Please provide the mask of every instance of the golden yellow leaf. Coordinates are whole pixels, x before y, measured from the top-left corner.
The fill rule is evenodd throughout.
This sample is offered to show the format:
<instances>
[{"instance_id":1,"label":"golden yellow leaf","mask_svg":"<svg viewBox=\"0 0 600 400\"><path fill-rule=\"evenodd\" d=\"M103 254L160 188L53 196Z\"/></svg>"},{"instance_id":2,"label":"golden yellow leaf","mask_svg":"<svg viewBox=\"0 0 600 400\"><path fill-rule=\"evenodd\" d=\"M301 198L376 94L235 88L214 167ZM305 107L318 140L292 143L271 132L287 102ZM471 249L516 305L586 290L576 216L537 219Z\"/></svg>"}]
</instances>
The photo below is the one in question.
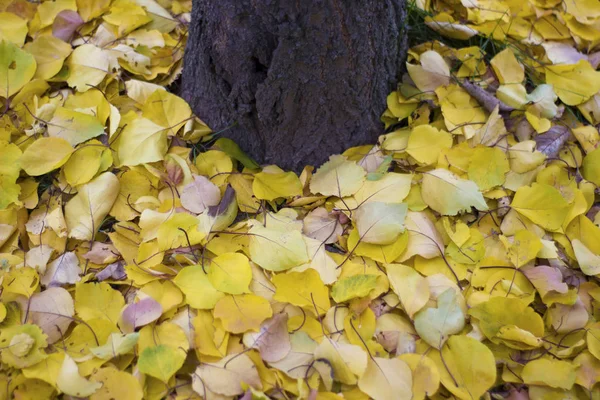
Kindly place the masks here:
<instances>
[{"instance_id":1,"label":"golden yellow leaf","mask_svg":"<svg viewBox=\"0 0 600 400\"><path fill-rule=\"evenodd\" d=\"M442 384L454 395L463 400L479 399L490 388L496 383L496 362L493 354L487 346L468 336L457 335L451 336L441 351L433 350L429 355L437 366Z\"/></svg>"},{"instance_id":2,"label":"golden yellow leaf","mask_svg":"<svg viewBox=\"0 0 600 400\"><path fill-rule=\"evenodd\" d=\"M580 60L575 64L545 66L546 82L552 85L560 99L566 104L571 106L581 104L600 91L600 73L593 68L587 60Z\"/></svg>"},{"instance_id":3,"label":"golden yellow leaf","mask_svg":"<svg viewBox=\"0 0 600 400\"><path fill-rule=\"evenodd\" d=\"M409 137L406 152L411 156L419 163L423 165L433 165L437 162L439 155L443 149L449 149L452 145L453 139L451 134L443 130L436 129L435 127L428 125L420 125L412 130Z\"/></svg>"},{"instance_id":4,"label":"golden yellow leaf","mask_svg":"<svg viewBox=\"0 0 600 400\"><path fill-rule=\"evenodd\" d=\"M49 138L41 138L37 140L30 146L26 149L21 158L21 164L23 169L31 176L37 176L45 174L55 169L60 167L67 162L74 150L70 144L65 139L55 137Z\"/></svg>"},{"instance_id":5,"label":"golden yellow leaf","mask_svg":"<svg viewBox=\"0 0 600 400\"><path fill-rule=\"evenodd\" d=\"M36 60L32 55L22 50L13 43L5 39L0 39L0 97L7 99L17 92L34 77L36 69Z\"/></svg>"},{"instance_id":6,"label":"golden yellow leaf","mask_svg":"<svg viewBox=\"0 0 600 400\"><path fill-rule=\"evenodd\" d=\"M76 238L80 240L91 240L99 229L103 220L108 214L114 203L117 197L119 189L119 182L115 175L109 172L105 172L86 184L80 187L78 194L67 203L65 207L65 218L69 233L69 237Z\"/></svg>"},{"instance_id":7,"label":"golden yellow leaf","mask_svg":"<svg viewBox=\"0 0 600 400\"><path fill-rule=\"evenodd\" d=\"M293 197L302 194L302 185L296 174L292 172L282 172L278 173L260 172L255 175L252 185L252 190L257 198L263 200L274 200L281 197L286 198Z\"/></svg>"},{"instance_id":8,"label":"golden yellow leaf","mask_svg":"<svg viewBox=\"0 0 600 400\"><path fill-rule=\"evenodd\" d=\"M318 272L313 269L308 269L302 272L289 272L276 275L271 279L276 288L276 291L273 298L278 301L289 303L303 308L319 315L325 314L330 307L329 294L329 290L322 282Z\"/></svg>"},{"instance_id":9,"label":"golden yellow leaf","mask_svg":"<svg viewBox=\"0 0 600 400\"><path fill-rule=\"evenodd\" d=\"M262 322L266 319L271 317L273 313L269 302L261 297L251 294L243 294L241 295L228 295L219 300L214 309L214 316L222 321L224 329L230 332L235 333L242 333L251 330L258 331Z\"/></svg>"}]
</instances>

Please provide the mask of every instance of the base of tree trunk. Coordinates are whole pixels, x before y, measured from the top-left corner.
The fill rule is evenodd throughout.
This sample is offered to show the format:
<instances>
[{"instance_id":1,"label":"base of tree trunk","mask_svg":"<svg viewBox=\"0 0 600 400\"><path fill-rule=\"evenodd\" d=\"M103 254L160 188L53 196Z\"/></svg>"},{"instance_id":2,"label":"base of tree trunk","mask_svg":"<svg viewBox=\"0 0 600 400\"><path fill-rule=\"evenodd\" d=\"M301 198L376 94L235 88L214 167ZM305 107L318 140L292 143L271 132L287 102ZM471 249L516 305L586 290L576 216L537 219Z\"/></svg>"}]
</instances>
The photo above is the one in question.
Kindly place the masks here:
<instances>
[{"instance_id":1,"label":"base of tree trunk","mask_svg":"<svg viewBox=\"0 0 600 400\"><path fill-rule=\"evenodd\" d=\"M276 164L283 168L297 170L306 165L320 165L332 154L339 153L349 147L374 142L383 129L380 117L386 107L386 97L399 80L407 49L405 0L194 0L184 66L182 95L190 104L197 115L216 131L228 128L223 135L231 138L260 163Z\"/></svg>"}]
</instances>

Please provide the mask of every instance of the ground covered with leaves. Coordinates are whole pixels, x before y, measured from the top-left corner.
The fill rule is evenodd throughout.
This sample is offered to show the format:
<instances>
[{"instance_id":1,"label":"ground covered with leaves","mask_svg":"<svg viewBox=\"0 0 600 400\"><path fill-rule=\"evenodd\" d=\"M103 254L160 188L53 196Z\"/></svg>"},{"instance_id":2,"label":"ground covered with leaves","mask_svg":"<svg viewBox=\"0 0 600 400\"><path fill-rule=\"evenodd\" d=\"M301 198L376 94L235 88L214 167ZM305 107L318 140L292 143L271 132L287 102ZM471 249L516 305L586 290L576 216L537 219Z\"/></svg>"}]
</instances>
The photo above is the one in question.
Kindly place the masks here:
<instances>
[{"instance_id":1,"label":"ground covered with leaves","mask_svg":"<svg viewBox=\"0 0 600 400\"><path fill-rule=\"evenodd\" d=\"M299 176L272 165L258 165L233 143L205 126L182 99L164 89L180 74L191 0L62 0L37 2L0 1L0 398L48 399L63 395L96 399L270 399L479 399L563 399L600 398L600 287L599 138L600 108L600 2L593 0L506 0L418 1L411 5L411 16L430 39L438 31L441 40L417 41L411 49L405 75L382 117L389 130L375 144L350 149L318 167L307 166Z\"/></svg>"}]
</instances>

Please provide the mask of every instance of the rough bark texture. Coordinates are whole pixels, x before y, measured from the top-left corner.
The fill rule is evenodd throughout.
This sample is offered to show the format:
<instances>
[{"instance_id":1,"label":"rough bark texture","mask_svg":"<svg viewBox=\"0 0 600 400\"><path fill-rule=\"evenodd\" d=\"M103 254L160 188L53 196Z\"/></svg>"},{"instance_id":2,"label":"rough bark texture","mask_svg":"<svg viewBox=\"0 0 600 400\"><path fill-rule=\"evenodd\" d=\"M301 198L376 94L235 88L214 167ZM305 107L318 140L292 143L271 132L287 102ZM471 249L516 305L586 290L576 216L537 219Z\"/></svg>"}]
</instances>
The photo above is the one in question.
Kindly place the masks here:
<instances>
[{"instance_id":1,"label":"rough bark texture","mask_svg":"<svg viewBox=\"0 0 600 400\"><path fill-rule=\"evenodd\" d=\"M405 0L194 0L184 68L182 94L196 112L213 130L219 131L238 123L224 133L261 163L272 163L288 169L297 169L307 164L318 166L330 156L352 146L374 142L383 129L380 117L386 106L386 97L394 88L406 57Z\"/></svg>"}]
</instances>

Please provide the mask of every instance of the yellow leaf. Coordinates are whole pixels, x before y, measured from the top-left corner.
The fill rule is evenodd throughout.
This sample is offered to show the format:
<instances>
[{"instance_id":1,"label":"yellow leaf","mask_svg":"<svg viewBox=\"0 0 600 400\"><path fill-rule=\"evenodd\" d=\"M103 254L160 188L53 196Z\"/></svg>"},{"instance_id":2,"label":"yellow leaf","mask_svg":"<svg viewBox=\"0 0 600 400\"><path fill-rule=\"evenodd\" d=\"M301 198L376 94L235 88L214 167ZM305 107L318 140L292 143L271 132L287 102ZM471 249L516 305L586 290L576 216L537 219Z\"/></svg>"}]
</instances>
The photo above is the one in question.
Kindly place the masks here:
<instances>
[{"instance_id":1,"label":"yellow leaf","mask_svg":"<svg viewBox=\"0 0 600 400\"><path fill-rule=\"evenodd\" d=\"M271 279L276 288L275 294L273 298L278 301L289 303L303 308L319 315L325 314L330 307L329 294L329 290L323 283L317 271L313 269L308 269L302 272L289 272L276 275Z\"/></svg>"},{"instance_id":2,"label":"yellow leaf","mask_svg":"<svg viewBox=\"0 0 600 400\"><path fill-rule=\"evenodd\" d=\"M225 152L216 150L209 150L209 151L201 153L196 157L195 164L198 169L198 173L207 177L218 186L224 184L228 179L229 173L233 171L233 163L230 157Z\"/></svg>"},{"instance_id":3,"label":"yellow leaf","mask_svg":"<svg viewBox=\"0 0 600 400\"><path fill-rule=\"evenodd\" d=\"M426 279L419 274L415 269L401 264L386 264L386 270L391 286L400 299L404 309L411 319L414 314L423 308L429 300L429 285Z\"/></svg>"},{"instance_id":4,"label":"yellow leaf","mask_svg":"<svg viewBox=\"0 0 600 400\"><path fill-rule=\"evenodd\" d=\"M560 231L569 209L568 205L559 191L550 185L537 183L534 183L530 186L524 186L519 188L516 192L510 206L520 214L528 218L534 223L552 232Z\"/></svg>"},{"instance_id":5,"label":"yellow leaf","mask_svg":"<svg viewBox=\"0 0 600 400\"><path fill-rule=\"evenodd\" d=\"M140 215L139 212L133 209L130 205L134 205L139 198L145 196L156 196L158 192L154 187L154 183L150 177L138 169L129 169L117 175L120 182L119 195L112 208L109 213L120 221L129 221Z\"/></svg>"},{"instance_id":6,"label":"yellow leaf","mask_svg":"<svg viewBox=\"0 0 600 400\"><path fill-rule=\"evenodd\" d=\"M406 250L402 255L400 261L404 261L415 255L428 259L439 257L443 252L444 245L440 234L431 220L425 212L415 212L409 211L407 215L405 222L406 229L409 233L408 240L408 245Z\"/></svg>"},{"instance_id":7,"label":"yellow leaf","mask_svg":"<svg viewBox=\"0 0 600 400\"><path fill-rule=\"evenodd\" d=\"M8 12L0 12L0 40L6 40L20 47L24 44L28 32L27 21L12 13Z\"/></svg>"},{"instance_id":8,"label":"yellow leaf","mask_svg":"<svg viewBox=\"0 0 600 400\"><path fill-rule=\"evenodd\" d=\"M65 60L71 53L72 49L69 44L53 36L44 35L38 37L32 42L26 44L24 48L27 52L31 53L35 58L37 65L37 69L34 77L47 80L59 73L63 66Z\"/></svg>"},{"instance_id":9,"label":"yellow leaf","mask_svg":"<svg viewBox=\"0 0 600 400\"><path fill-rule=\"evenodd\" d=\"M502 117L499 113L499 106L496 106L485 123L478 129L476 129L470 142L474 145L479 145L492 146L496 144L500 138L504 137L507 131Z\"/></svg>"},{"instance_id":10,"label":"yellow leaf","mask_svg":"<svg viewBox=\"0 0 600 400\"><path fill-rule=\"evenodd\" d=\"M544 334L544 324L542 318L531 308L527 306L527 301L515 298L501 297L492 297L487 301L469 309L469 314L473 317L478 320L479 326L481 330L487 338L496 343L502 343L512 348L521 349L529 349L541 346L541 338ZM508 333L501 330L506 327L513 327L518 329L519 335L515 335L516 332L507 332L511 335L504 340L501 335Z\"/></svg>"},{"instance_id":11,"label":"yellow leaf","mask_svg":"<svg viewBox=\"0 0 600 400\"><path fill-rule=\"evenodd\" d=\"M80 146L71 156L64 166L63 169L66 181L73 187L88 183L99 171L102 167L103 159L108 158L112 165L112 156L109 148L105 147L97 140L92 140L87 143Z\"/></svg>"},{"instance_id":12,"label":"yellow leaf","mask_svg":"<svg viewBox=\"0 0 600 400\"><path fill-rule=\"evenodd\" d=\"M183 268L174 279L174 282L185 295L185 302L193 308L202 309L213 309L220 299L225 298L225 294L217 290L210 282L207 275L199 264Z\"/></svg>"},{"instance_id":13,"label":"yellow leaf","mask_svg":"<svg viewBox=\"0 0 600 400\"><path fill-rule=\"evenodd\" d=\"M487 346L468 336L457 335L451 337L441 351L433 350L429 355L434 361L439 371L442 384L453 394L462 400L468 400L479 399L484 393L496 383L496 362L493 354Z\"/></svg>"},{"instance_id":14,"label":"yellow leaf","mask_svg":"<svg viewBox=\"0 0 600 400\"><path fill-rule=\"evenodd\" d=\"M105 172L86 184L80 187L78 194L67 203L65 207L65 218L69 233L69 237L75 238L81 240L91 240L99 229L104 219L107 215L116 199L119 191L119 182L115 175L109 172Z\"/></svg>"},{"instance_id":15,"label":"yellow leaf","mask_svg":"<svg viewBox=\"0 0 600 400\"><path fill-rule=\"evenodd\" d=\"M0 97L7 99L17 92L33 78L36 70L36 62L34 57L30 54L22 50L13 43L3 38L0 42Z\"/></svg>"},{"instance_id":16,"label":"yellow leaf","mask_svg":"<svg viewBox=\"0 0 600 400\"><path fill-rule=\"evenodd\" d=\"M472 138L475 134L485 124L488 118L482 106L474 99L460 86L453 84L444 88L440 87L436 91L440 103L446 129L456 135L463 135L468 139Z\"/></svg>"},{"instance_id":17,"label":"yellow leaf","mask_svg":"<svg viewBox=\"0 0 600 400\"><path fill-rule=\"evenodd\" d=\"M600 255L594 253L583 244L580 240L576 239L571 242L578 263L581 270L585 275L592 276L600 274Z\"/></svg>"},{"instance_id":18,"label":"yellow leaf","mask_svg":"<svg viewBox=\"0 0 600 400\"><path fill-rule=\"evenodd\" d=\"M256 224L249 230L250 238L249 250L251 260L266 270L275 271L283 271L303 264L309 261L306 245L300 232L295 230L282 231L263 227L262 224Z\"/></svg>"},{"instance_id":19,"label":"yellow leaf","mask_svg":"<svg viewBox=\"0 0 600 400\"><path fill-rule=\"evenodd\" d=\"M74 146L104 133L104 127L95 116L61 107L57 107L53 117L48 124L48 133L50 137L56 137L64 139Z\"/></svg>"},{"instance_id":20,"label":"yellow leaf","mask_svg":"<svg viewBox=\"0 0 600 400\"><path fill-rule=\"evenodd\" d=\"M38 379L56 387L57 378L65 357L65 352L54 352L56 353L49 354L48 357L33 366L22 369L23 375L29 379Z\"/></svg>"},{"instance_id":21,"label":"yellow leaf","mask_svg":"<svg viewBox=\"0 0 600 400\"><path fill-rule=\"evenodd\" d=\"M587 347L590 352L596 359L600 360L600 329L595 325L587 329L586 337Z\"/></svg>"},{"instance_id":22,"label":"yellow leaf","mask_svg":"<svg viewBox=\"0 0 600 400\"><path fill-rule=\"evenodd\" d=\"M440 154L443 149L449 149L452 145L453 139L451 134L443 130L439 130L430 125L421 125L414 128L411 132L408 141L406 152L422 165L432 165L436 163Z\"/></svg>"},{"instance_id":23,"label":"yellow leaf","mask_svg":"<svg viewBox=\"0 0 600 400\"><path fill-rule=\"evenodd\" d=\"M80 283L76 285L75 300L75 310L79 318L85 321L97 318L104 319L116 324L119 318L120 314L125 302L121 293L111 288L109 284L102 282L98 283Z\"/></svg>"},{"instance_id":24,"label":"yellow leaf","mask_svg":"<svg viewBox=\"0 0 600 400\"><path fill-rule=\"evenodd\" d=\"M192 113L189 105L184 100L177 96L166 91L157 90L147 99L142 112L142 116L148 119L158 125L168 130L170 136L174 136L178 131L187 121L191 117Z\"/></svg>"},{"instance_id":25,"label":"yellow leaf","mask_svg":"<svg viewBox=\"0 0 600 400\"><path fill-rule=\"evenodd\" d=\"M415 329L422 339L431 346L440 349L444 344L450 335L459 333L465 325L465 316L462 309L459 304L456 291L451 288L445 290L437 299L437 308L430 307L423 309L416 314L414 318Z\"/></svg>"},{"instance_id":26,"label":"yellow leaf","mask_svg":"<svg viewBox=\"0 0 600 400\"><path fill-rule=\"evenodd\" d=\"M581 104L600 91L600 72L594 69L587 60L580 60L575 64L551 65L545 66L546 82L552 85L560 99L566 104L571 106Z\"/></svg>"},{"instance_id":27,"label":"yellow leaf","mask_svg":"<svg viewBox=\"0 0 600 400\"><path fill-rule=\"evenodd\" d=\"M354 219L360 239L366 243L381 245L388 245L397 241L401 233L404 232L404 222L408 208L406 204L402 203L387 203L371 201L360 206L356 211Z\"/></svg>"},{"instance_id":28,"label":"yellow leaf","mask_svg":"<svg viewBox=\"0 0 600 400\"><path fill-rule=\"evenodd\" d=\"M433 50L428 50L420 55L420 61L421 65L413 65L409 63L406 63L407 70L416 87L423 92L433 92L440 86L445 86L449 84L450 80L450 70L444 59L440 54Z\"/></svg>"},{"instance_id":29,"label":"yellow leaf","mask_svg":"<svg viewBox=\"0 0 600 400\"><path fill-rule=\"evenodd\" d=\"M363 376L368 366L368 360L367 353L359 346L333 341L329 338L325 338L314 351L314 357L318 359L321 358L328 360L333 370L334 380L350 385L355 385L358 381L357 377Z\"/></svg>"},{"instance_id":30,"label":"yellow leaf","mask_svg":"<svg viewBox=\"0 0 600 400\"><path fill-rule=\"evenodd\" d=\"M335 196L342 197L349 196L357 192L362 185L365 179L366 171L361 167L352 161L348 161L344 155L332 155L327 162L322 165L311 178L310 185L310 189L312 193L328 196Z\"/></svg>"},{"instance_id":31,"label":"yellow leaf","mask_svg":"<svg viewBox=\"0 0 600 400\"><path fill-rule=\"evenodd\" d=\"M371 291L377 287L378 276L373 274L357 274L348 277L344 277L340 279L333 285L331 293L332 298L338 303L344 302L353 298L358 298L367 296Z\"/></svg>"},{"instance_id":32,"label":"yellow leaf","mask_svg":"<svg viewBox=\"0 0 600 400\"><path fill-rule=\"evenodd\" d=\"M196 316L190 321L193 327L194 343L197 350L200 354L210 356L221 358L225 356L227 352L228 341L230 336L229 332L225 331L219 320L215 320L211 312L205 311L199 311ZM189 324L189 319L184 323Z\"/></svg>"},{"instance_id":33,"label":"yellow leaf","mask_svg":"<svg viewBox=\"0 0 600 400\"><path fill-rule=\"evenodd\" d=\"M22 167L28 175L33 176L43 175L55 169L60 167L66 163L74 150L70 144L65 139L54 137L50 138L41 138L37 140L26 149L21 158L21 163Z\"/></svg>"},{"instance_id":34,"label":"yellow leaf","mask_svg":"<svg viewBox=\"0 0 600 400\"><path fill-rule=\"evenodd\" d=\"M174 309L182 303L183 299L183 294L175 284L168 280L164 281L155 280L146 284L140 289L140 293L143 293L151 297L158 302L161 306L164 314Z\"/></svg>"},{"instance_id":35,"label":"yellow leaf","mask_svg":"<svg viewBox=\"0 0 600 400\"><path fill-rule=\"evenodd\" d=\"M89 381L79 375L77 365L73 359L67 355L65 355L64 361L57 377L56 384L58 388L64 393L71 396L80 397L86 397L91 395L97 391L102 385L101 383Z\"/></svg>"},{"instance_id":36,"label":"yellow leaf","mask_svg":"<svg viewBox=\"0 0 600 400\"><path fill-rule=\"evenodd\" d=\"M31 324L16 325L3 329L0 335L0 344L3 348L2 354L2 362L14 368L24 368L33 366L48 357L43 350L47 345L47 337L38 326Z\"/></svg>"},{"instance_id":37,"label":"yellow leaf","mask_svg":"<svg viewBox=\"0 0 600 400\"><path fill-rule=\"evenodd\" d=\"M484 243L485 237L476 229L471 229L469 233L469 237L463 245L459 247L453 242L448 245L446 249L446 255L454 261L458 263L472 265L478 263L484 256L486 252Z\"/></svg>"},{"instance_id":38,"label":"yellow leaf","mask_svg":"<svg viewBox=\"0 0 600 400\"><path fill-rule=\"evenodd\" d=\"M519 230L514 236L511 243L509 240L502 241L507 249L509 258L515 267L519 268L536 258L539 252L543 247L540 239L533 233L527 230Z\"/></svg>"},{"instance_id":39,"label":"yellow leaf","mask_svg":"<svg viewBox=\"0 0 600 400\"><path fill-rule=\"evenodd\" d=\"M427 173L423 176L422 191L423 198L430 208L444 215L456 215L461 212L468 211L473 207L481 211L487 211L488 207L477 185L472 181L459 178L451 172L445 169L436 169Z\"/></svg>"},{"instance_id":40,"label":"yellow leaf","mask_svg":"<svg viewBox=\"0 0 600 400\"><path fill-rule=\"evenodd\" d=\"M258 331L262 322L266 319L271 317L273 313L269 302L261 297L251 294L245 294L241 295L230 295L219 300L214 309L214 316L222 321L225 330L236 334L245 332L249 330Z\"/></svg>"},{"instance_id":41,"label":"yellow leaf","mask_svg":"<svg viewBox=\"0 0 600 400\"><path fill-rule=\"evenodd\" d=\"M162 344L152 347L148 347L142 351L139 357L137 365L140 371L145 374L154 377L162 382L167 383L172 376L182 367L186 358L186 352L180 348Z\"/></svg>"},{"instance_id":42,"label":"yellow leaf","mask_svg":"<svg viewBox=\"0 0 600 400\"><path fill-rule=\"evenodd\" d=\"M525 363L522 373L522 377L525 384L538 385L545 385L553 388L570 389L574 385L576 378L576 366L566 361L542 358Z\"/></svg>"},{"instance_id":43,"label":"yellow leaf","mask_svg":"<svg viewBox=\"0 0 600 400\"><path fill-rule=\"evenodd\" d=\"M140 400L143 398L143 392L139 382L134 376L126 372L113 368L101 368L90 377L90 381L101 383L102 387L90 396L90 400L107 400L123 398L123 399Z\"/></svg>"},{"instance_id":44,"label":"yellow leaf","mask_svg":"<svg viewBox=\"0 0 600 400\"><path fill-rule=\"evenodd\" d=\"M155 324L147 325L140 330L137 345L138 352L142 352L149 347L153 347L157 345L166 345L179 348L185 351L188 351L190 347L188 336L182 327L171 322L166 321L159 324ZM185 322L191 324L191 321Z\"/></svg>"},{"instance_id":45,"label":"yellow leaf","mask_svg":"<svg viewBox=\"0 0 600 400\"><path fill-rule=\"evenodd\" d=\"M411 370L407 363L398 358L389 359L377 357L367 359L367 367L364 373L360 378L358 382L358 387L365 393L375 400L411 400L413 395L412 388L413 377Z\"/></svg>"},{"instance_id":46,"label":"yellow leaf","mask_svg":"<svg viewBox=\"0 0 600 400\"><path fill-rule=\"evenodd\" d=\"M163 160L168 150L167 136L167 132L164 128L145 118L136 118L123 128L118 140L117 152L119 161L121 165L131 166Z\"/></svg>"},{"instance_id":47,"label":"yellow leaf","mask_svg":"<svg viewBox=\"0 0 600 400\"><path fill-rule=\"evenodd\" d=\"M358 204L364 204L371 201L375 201L389 203L401 203L408 195L411 189L411 185L413 176L410 174L404 174L388 172L379 179L375 180L366 180L360 189L354 194L354 198Z\"/></svg>"},{"instance_id":48,"label":"yellow leaf","mask_svg":"<svg viewBox=\"0 0 600 400\"><path fill-rule=\"evenodd\" d=\"M24 268L12 269L3 274L2 287L3 293L10 294L21 295L27 298L31 297L35 292L39 285L40 279L36 270L25 266Z\"/></svg>"},{"instance_id":49,"label":"yellow leaf","mask_svg":"<svg viewBox=\"0 0 600 400\"><path fill-rule=\"evenodd\" d=\"M490 63L501 84L509 84L522 83L525 77L524 68L517 60L511 48L507 48L500 52L493 57Z\"/></svg>"},{"instance_id":50,"label":"yellow leaf","mask_svg":"<svg viewBox=\"0 0 600 400\"><path fill-rule=\"evenodd\" d=\"M94 87L98 86L103 80L107 74L109 69L109 61L107 53L102 49L92 44L83 44L75 49L71 54L67 61L69 69L69 77L66 79L68 84L79 92L85 92Z\"/></svg>"},{"instance_id":51,"label":"yellow leaf","mask_svg":"<svg viewBox=\"0 0 600 400\"><path fill-rule=\"evenodd\" d=\"M137 28L150 22L152 18L148 16L144 8L134 2L124 1L117 1L110 7L110 13L103 16L103 19L110 24L114 25L118 28L117 33L119 37L123 36Z\"/></svg>"},{"instance_id":52,"label":"yellow leaf","mask_svg":"<svg viewBox=\"0 0 600 400\"><path fill-rule=\"evenodd\" d=\"M229 294L240 294L249 292L248 286L252 280L252 272L248 258L244 255L239 253L224 253L212 259L208 271L208 279L214 288L222 292Z\"/></svg>"},{"instance_id":53,"label":"yellow leaf","mask_svg":"<svg viewBox=\"0 0 600 400\"><path fill-rule=\"evenodd\" d=\"M585 157L583 161L583 171L582 173L585 179L589 181L594 183L595 185L600 186L600 146L593 151L589 152Z\"/></svg>"},{"instance_id":54,"label":"yellow leaf","mask_svg":"<svg viewBox=\"0 0 600 400\"><path fill-rule=\"evenodd\" d=\"M206 235L198 230L198 219L194 216L187 213L173 213L168 219L160 224L158 228L157 235L158 249L161 251L183 247L187 248L200 243Z\"/></svg>"},{"instance_id":55,"label":"yellow leaf","mask_svg":"<svg viewBox=\"0 0 600 400\"><path fill-rule=\"evenodd\" d=\"M122 333L111 333L104 345L90 348L90 352L97 358L108 360L132 352L139 339L140 333L120 334Z\"/></svg>"},{"instance_id":56,"label":"yellow leaf","mask_svg":"<svg viewBox=\"0 0 600 400\"><path fill-rule=\"evenodd\" d=\"M486 191L500 185L504 184L506 174L510 169L508 160L505 153L499 148L495 147L479 147L474 150L473 155L470 160L468 171L468 176L471 181L475 182L481 191Z\"/></svg>"},{"instance_id":57,"label":"yellow leaf","mask_svg":"<svg viewBox=\"0 0 600 400\"><path fill-rule=\"evenodd\" d=\"M358 256L365 256L382 263L394 262L404 251L407 247L410 233L405 229L404 233L400 235L396 241L388 245L381 245L371 244L361 241L359 243L360 237L357 229L353 229L349 235L347 245L349 251Z\"/></svg>"},{"instance_id":58,"label":"yellow leaf","mask_svg":"<svg viewBox=\"0 0 600 400\"><path fill-rule=\"evenodd\" d=\"M518 143L510 147L508 152L511 170L518 173L523 173L531 171L543 164L547 156L539 151L535 150L536 142L532 140L527 140Z\"/></svg>"},{"instance_id":59,"label":"yellow leaf","mask_svg":"<svg viewBox=\"0 0 600 400\"><path fill-rule=\"evenodd\" d=\"M424 400L426 396L430 397L438 391L440 382L440 374L434 362L427 355L423 355L411 353L400 354L399 358L408 364L411 369L413 378L412 386L413 396L413 400Z\"/></svg>"},{"instance_id":60,"label":"yellow leaf","mask_svg":"<svg viewBox=\"0 0 600 400\"><path fill-rule=\"evenodd\" d=\"M237 202L241 212L251 213L254 214L259 212L261 204L254 195L252 179L246 176L238 174L230 174L228 181L235 191Z\"/></svg>"},{"instance_id":61,"label":"yellow leaf","mask_svg":"<svg viewBox=\"0 0 600 400\"><path fill-rule=\"evenodd\" d=\"M255 174L252 189L256 198L270 201L279 198L288 198L300 195L302 194L302 185L296 174L292 172L271 173L267 172L262 172Z\"/></svg>"}]
</instances>

